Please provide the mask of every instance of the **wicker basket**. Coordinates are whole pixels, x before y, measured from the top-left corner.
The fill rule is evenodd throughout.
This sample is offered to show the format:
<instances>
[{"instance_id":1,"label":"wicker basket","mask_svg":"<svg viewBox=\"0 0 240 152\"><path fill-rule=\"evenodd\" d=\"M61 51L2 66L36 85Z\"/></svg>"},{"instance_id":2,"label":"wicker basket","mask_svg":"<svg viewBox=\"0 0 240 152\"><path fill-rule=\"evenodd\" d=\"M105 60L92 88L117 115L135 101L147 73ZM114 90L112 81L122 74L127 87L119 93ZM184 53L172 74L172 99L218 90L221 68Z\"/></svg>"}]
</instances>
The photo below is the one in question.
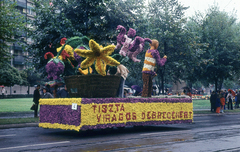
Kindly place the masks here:
<instances>
[{"instance_id":1,"label":"wicker basket","mask_svg":"<svg viewBox=\"0 0 240 152\"><path fill-rule=\"evenodd\" d=\"M118 89L121 77L120 76L110 75L105 76L97 75L72 75L74 76L69 76L65 77L65 83L67 88L69 92L70 97L74 97L93 98L98 98L115 97Z\"/></svg>"}]
</instances>

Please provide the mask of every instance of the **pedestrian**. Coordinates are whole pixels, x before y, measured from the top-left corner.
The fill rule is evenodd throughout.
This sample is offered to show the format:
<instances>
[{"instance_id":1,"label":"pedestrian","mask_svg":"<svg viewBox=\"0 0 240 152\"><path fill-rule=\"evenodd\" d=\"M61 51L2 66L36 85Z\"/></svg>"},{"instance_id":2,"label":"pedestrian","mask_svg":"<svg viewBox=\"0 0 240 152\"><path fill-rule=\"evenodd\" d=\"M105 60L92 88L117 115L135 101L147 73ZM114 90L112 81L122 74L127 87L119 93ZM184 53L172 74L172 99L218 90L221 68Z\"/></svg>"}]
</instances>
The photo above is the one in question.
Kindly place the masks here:
<instances>
[{"instance_id":1,"label":"pedestrian","mask_svg":"<svg viewBox=\"0 0 240 152\"><path fill-rule=\"evenodd\" d=\"M152 79L156 76L156 72L154 71L156 63L159 66L164 66L166 61L167 61L167 57L166 55L162 58L161 59L159 53L157 49L159 45L159 42L155 39L153 39L151 44L150 45L150 49L146 51L145 56L144 65L142 70L143 88L142 93L142 97L151 97L152 93Z\"/></svg>"},{"instance_id":2,"label":"pedestrian","mask_svg":"<svg viewBox=\"0 0 240 152\"><path fill-rule=\"evenodd\" d=\"M2 95L2 99L4 99L5 91L5 87L3 86L1 91Z\"/></svg>"},{"instance_id":3,"label":"pedestrian","mask_svg":"<svg viewBox=\"0 0 240 152\"><path fill-rule=\"evenodd\" d=\"M236 108L239 108L240 100L240 88L239 91L237 95L237 104Z\"/></svg>"},{"instance_id":4,"label":"pedestrian","mask_svg":"<svg viewBox=\"0 0 240 152\"><path fill-rule=\"evenodd\" d=\"M229 109L233 110L233 102L232 104L233 100L233 96L231 90L228 90L227 100L228 102L228 110L231 110Z\"/></svg>"},{"instance_id":5,"label":"pedestrian","mask_svg":"<svg viewBox=\"0 0 240 152\"><path fill-rule=\"evenodd\" d=\"M225 102L225 95L222 89L220 92L220 99L221 107L220 112L223 113L225 112L222 110L224 110Z\"/></svg>"},{"instance_id":6,"label":"pedestrian","mask_svg":"<svg viewBox=\"0 0 240 152\"><path fill-rule=\"evenodd\" d=\"M60 98L69 98L70 97L68 92L67 89L66 85L63 87L65 88L57 92L57 97Z\"/></svg>"},{"instance_id":7,"label":"pedestrian","mask_svg":"<svg viewBox=\"0 0 240 152\"><path fill-rule=\"evenodd\" d=\"M216 112L216 107L217 93L216 95L215 91L212 91L212 93L210 97L211 108L211 112Z\"/></svg>"},{"instance_id":8,"label":"pedestrian","mask_svg":"<svg viewBox=\"0 0 240 152\"><path fill-rule=\"evenodd\" d=\"M39 88L40 90L40 85L37 85L34 91L33 97L33 101L35 104L34 113L34 117L37 118L38 116L38 108L40 96Z\"/></svg>"},{"instance_id":9,"label":"pedestrian","mask_svg":"<svg viewBox=\"0 0 240 152\"><path fill-rule=\"evenodd\" d=\"M236 109L238 104L237 94L239 94L237 89L236 88L235 95L235 97L234 101L235 99L235 104L234 108Z\"/></svg>"},{"instance_id":10,"label":"pedestrian","mask_svg":"<svg viewBox=\"0 0 240 152\"><path fill-rule=\"evenodd\" d=\"M228 94L226 90L224 90L225 101L224 110L226 109L227 98L227 94Z\"/></svg>"},{"instance_id":11,"label":"pedestrian","mask_svg":"<svg viewBox=\"0 0 240 152\"><path fill-rule=\"evenodd\" d=\"M41 97L42 98L53 98L53 95L51 93L47 92L47 88L45 87L42 88L43 93Z\"/></svg>"},{"instance_id":12,"label":"pedestrian","mask_svg":"<svg viewBox=\"0 0 240 152\"><path fill-rule=\"evenodd\" d=\"M216 113L220 113L221 105L220 99L221 97L220 91L219 90L217 94L216 107Z\"/></svg>"}]
</instances>

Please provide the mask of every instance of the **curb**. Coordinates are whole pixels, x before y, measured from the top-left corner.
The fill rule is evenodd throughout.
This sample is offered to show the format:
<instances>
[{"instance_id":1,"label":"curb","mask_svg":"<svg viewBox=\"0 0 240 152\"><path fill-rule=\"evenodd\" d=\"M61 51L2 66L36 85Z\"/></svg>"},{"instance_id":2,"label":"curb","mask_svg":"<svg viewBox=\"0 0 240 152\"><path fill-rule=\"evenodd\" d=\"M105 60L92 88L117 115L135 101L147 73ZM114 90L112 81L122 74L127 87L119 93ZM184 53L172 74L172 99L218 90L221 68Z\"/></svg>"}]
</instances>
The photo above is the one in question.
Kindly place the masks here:
<instances>
[{"instance_id":1,"label":"curb","mask_svg":"<svg viewBox=\"0 0 240 152\"><path fill-rule=\"evenodd\" d=\"M20 124L14 124L0 125L0 129L3 129L16 128L31 127L38 127L38 124L40 123L24 123Z\"/></svg>"}]
</instances>

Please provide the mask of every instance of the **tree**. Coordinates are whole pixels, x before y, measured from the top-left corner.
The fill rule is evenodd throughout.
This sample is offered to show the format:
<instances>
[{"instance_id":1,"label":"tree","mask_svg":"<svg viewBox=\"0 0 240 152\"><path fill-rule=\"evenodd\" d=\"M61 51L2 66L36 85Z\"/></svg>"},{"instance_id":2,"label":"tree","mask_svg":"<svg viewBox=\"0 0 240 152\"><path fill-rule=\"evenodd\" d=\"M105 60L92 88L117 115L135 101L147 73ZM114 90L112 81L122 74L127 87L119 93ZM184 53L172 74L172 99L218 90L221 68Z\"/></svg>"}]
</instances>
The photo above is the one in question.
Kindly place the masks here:
<instances>
[{"instance_id":1,"label":"tree","mask_svg":"<svg viewBox=\"0 0 240 152\"><path fill-rule=\"evenodd\" d=\"M201 37L200 42L208 44L207 48L201 56L202 60L199 64L201 71L200 73L201 79L209 84L215 84L215 90L220 90L224 81L228 79L232 79L235 74L239 72L240 69L238 65L240 64L239 55L239 48L240 50L239 41L239 24L236 24L236 19L233 15L231 16L227 13L219 10L218 6L211 6L207 11L206 15L197 14L195 18L192 18L192 20L195 20L197 27L195 32Z\"/></svg>"},{"instance_id":2,"label":"tree","mask_svg":"<svg viewBox=\"0 0 240 152\"><path fill-rule=\"evenodd\" d=\"M189 57L192 50L188 48L189 41L190 37L186 34L188 34L184 26L187 20L184 16L184 12L187 8L182 5L176 0L158 0L154 1L151 1L148 6L147 23L148 36L152 38L157 39L160 43L158 49L162 58L164 54L168 56L167 61L165 65L157 70L158 77L156 79L161 86L162 94L164 91L164 83L177 81L181 78L183 74L183 70L187 65L185 61L189 61Z\"/></svg>"},{"instance_id":3,"label":"tree","mask_svg":"<svg viewBox=\"0 0 240 152\"><path fill-rule=\"evenodd\" d=\"M2 64L1 62L0 64L1 69L0 72L0 84L3 85L8 86L12 86L16 84L18 85L22 84L22 79L20 74L18 70L10 65L11 64L6 63Z\"/></svg>"},{"instance_id":4,"label":"tree","mask_svg":"<svg viewBox=\"0 0 240 152\"><path fill-rule=\"evenodd\" d=\"M8 0L1 0L0 3L0 21L1 19L0 26L0 44L1 42L0 49L0 63L8 62L11 57L11 55L9 50L10 44L17 41L17 35L20 35L25 28L24 17L19 13L15 7L16 7L16 4Z\"/></svg>"},{"instance_id":5,"label":"tree","mask_svg":"<svg viewBox=\"0 0 240 152\"><path fill-rule=\"evenodd\" d=\"M35 71L34 72L33 68L27 68L29 69L25 69L21 71L20 70L20 74L22 78L22 82L21 85L28 86L28 95L29 93L29 89L32 85L33 86L37 84L40 84L42 79L41 80L41 75Z\"/></svg>"},{"instance_id":6,"label":"tree","mask_svg":"<svg viewBox=\"0 0 240 152\"><path fill-rule=\"evenodd\" d=\"M63 0L57 1L53 1L50 6L48 1L41 2L36 0L34 1L35 7L36 17L31 23L34 28L31 31L29 35L34 40L33 44L28 47L29 51L33 57L29 62L35 63L35 68L41 72L41 73L45 72L44 67L47 62L43 57L46 52L51 52L55 55L57 54L56 49L60 46L59 41L64 37L69 38L75 36L82 36L84 35L96 41L100 44L104 45L116 42L116 29L117 25L122 25L126 27L133 25L133 21L137 20L135 13L133 11L139 8L143 4L142 0L135 1L133 0L126 1L116 0L107 1L97 0L69 0L67 1Z\"/></svg>"}]
</instances>

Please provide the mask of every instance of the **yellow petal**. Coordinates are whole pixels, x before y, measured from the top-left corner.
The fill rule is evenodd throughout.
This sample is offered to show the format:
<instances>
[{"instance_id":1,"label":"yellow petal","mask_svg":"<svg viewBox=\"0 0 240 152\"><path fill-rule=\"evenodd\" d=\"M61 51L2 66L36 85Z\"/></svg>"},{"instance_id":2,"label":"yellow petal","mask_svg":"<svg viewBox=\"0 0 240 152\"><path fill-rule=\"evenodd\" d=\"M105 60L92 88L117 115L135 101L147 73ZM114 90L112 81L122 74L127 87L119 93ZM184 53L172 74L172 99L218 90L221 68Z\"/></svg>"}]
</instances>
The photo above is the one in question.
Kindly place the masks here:
<instances>
[{"instance_id":1,"label":"yellow petal","mask_svg":"<svg viewBox=\"0 0 240 152\"><path fill-rule=\"evenodd\" d=\"M108 45L108 46L103 48L102 50L101 48L101 54L106 55L110 55L114 52L115 46L113 45Z\"/></svg>"},{"instance_id":2,"label":"yellow petal","mask_svg":"<svg viewBox=\"0 0 240 152\"><path fill-rule=\"evenodd\" d=\"M105 76L106 76L106 73L104 67L104 63L101 59L101 58L98 57L96 60L95 67L96 70L100 75Z\"/></svg>"},{"instance_id":3,"label":"yellow petal","mask_svg":"<svg viewBox=\"0 0 240 152\"><path fill-rule=\"evenodd\" d=\"M80 56L85 58L89 57L93 57L94 56L94 52L91 50L85 50L79 49L75 49L74 52L75 52Z\"/></svg>"},{"instance_id":4,"label":"yellow petal","mask_svg":"<svg viewBox=\"0 0 240 152\"><path fill-rule=\"evenodd\" d=\"M105 64L112 66L116 66L120 64L120 62L119 62L113 58L109 56L101 56L101 57Z\"/></svg>"},{"instance_id":5,"label":"yellow petal","mask_svg":"<svg viewBox=\"0 0 240 152\"><path fill-rule=\"evenodd\" d=\"M84 70L83 70L80 68L78 69L80 73L84 75L88 75L88 68ZM92 73L92 69L93 68L89 67L89 72Z\"/></svg>"},{"instance_id":6,"label":"yellow petal","mask_svg":"<svg viewBox=\"0 0 240 152\"><path fill-rule=\"evenodd\" d=\"M81 68L87 68L93 64L96 58L94 57L87 57L81 64Z\"/></svg>"},{"instance_id":7,"label":"yellow petal","mask_svg":"<svg viewBox=\"0 0 240 152\"><path fill-rule=\"evenodd\" d=\"M90 51L91 49L95 54L99 54L100 56L100 47L98 43L91 39L89 42Z\"/></svg>"}]
</instances>

